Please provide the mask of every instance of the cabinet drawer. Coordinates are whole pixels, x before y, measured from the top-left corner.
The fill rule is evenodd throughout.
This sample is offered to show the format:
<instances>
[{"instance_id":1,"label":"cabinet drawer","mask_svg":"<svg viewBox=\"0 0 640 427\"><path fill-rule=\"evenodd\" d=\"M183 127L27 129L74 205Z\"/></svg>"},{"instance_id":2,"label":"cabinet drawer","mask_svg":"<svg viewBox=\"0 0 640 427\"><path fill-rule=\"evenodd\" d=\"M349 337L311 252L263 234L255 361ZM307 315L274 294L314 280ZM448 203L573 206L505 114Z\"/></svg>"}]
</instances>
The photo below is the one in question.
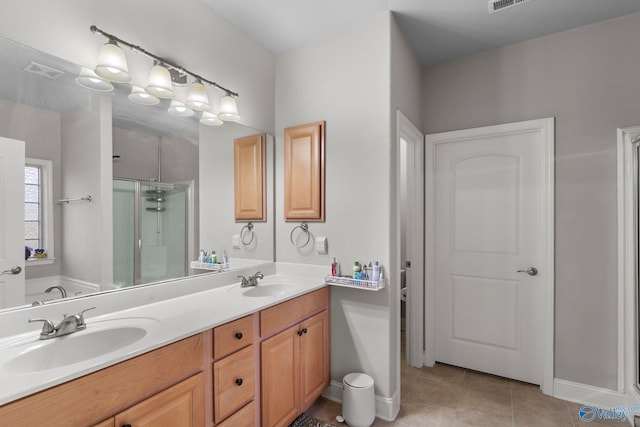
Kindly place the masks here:
<instances>
[{"instance_id":1,"label":"cabinet drawer","mask_svg":"<svg viewBox=\"0 0 640 427\"><path fill-rule=\"evenodd\" d=\"M242 350L214 363L213 368L214 400L214 421L218 423L248 402L253 399L255 392L255 361L254 346L252 345Z\"/></svg>"},{"instance_id":2,"label":"cabinet drawer","mask_svg":"<svg viewBox=\"0 0 640 427\"><path fill-rule=\"evenodd\" d=\"M291 325L320 310L329 306L329 288L326 287L321 289L282 303L264 310L260 312L260 333L261 337L268 336Z\"/></svg>"},{"instance_id":3,"label":"cabinet drawer","mask_svg":"<svg viewBox=\"0 0 640 427\"><path fill-rule=\"evenodd\" d=\"M254 335L254 315L250 315L217 327L213 329L214 339L214 353L213 355L216 360L234 352L252 343Z\"/></svg>"},{"instance_id":4,"label":"cabinet drawer","mask_svg":"<svg viewBox=\"0 0 640 427\"><path fill-rule=\"evenodd\" d=\"M219 427L255 427L255 404L253 400L251 402L238 411L222 423L217 426Z\"/></svg>"}]
</instances>

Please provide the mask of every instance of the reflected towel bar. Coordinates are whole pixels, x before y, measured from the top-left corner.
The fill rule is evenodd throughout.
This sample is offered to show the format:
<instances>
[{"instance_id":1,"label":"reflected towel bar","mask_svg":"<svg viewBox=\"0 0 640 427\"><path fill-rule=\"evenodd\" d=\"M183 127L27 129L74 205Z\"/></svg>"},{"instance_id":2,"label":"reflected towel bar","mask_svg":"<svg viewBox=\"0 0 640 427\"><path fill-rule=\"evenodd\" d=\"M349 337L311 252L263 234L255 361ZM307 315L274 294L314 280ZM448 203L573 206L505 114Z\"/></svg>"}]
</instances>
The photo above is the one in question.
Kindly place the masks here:
<instances>
[{"instance_id":1,"label":"reflected towel bar","mask_svg":"<svg viewBox=\"0 0 640 427\"><path fill-rule=\"evenodd\" d=\"M88 195L90 196L75 198L69 198L61 199L57 202L61 203L65 203L67 204L71 202L75 202L84 201L91 202L92 200L92 196Z\"/></svg>"}]
</instances>

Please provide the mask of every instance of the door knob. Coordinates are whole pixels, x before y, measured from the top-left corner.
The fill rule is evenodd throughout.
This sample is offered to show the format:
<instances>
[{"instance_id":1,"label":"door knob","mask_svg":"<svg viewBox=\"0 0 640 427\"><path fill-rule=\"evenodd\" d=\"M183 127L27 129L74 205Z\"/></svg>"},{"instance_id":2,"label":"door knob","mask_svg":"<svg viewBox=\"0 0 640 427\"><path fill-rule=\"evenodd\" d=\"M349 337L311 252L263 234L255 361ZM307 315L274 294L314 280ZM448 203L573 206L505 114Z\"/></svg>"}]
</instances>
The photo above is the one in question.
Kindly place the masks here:
<instances>
[{"instance_id":1,"label":"door knob","mask_svg":"<svg viewBox=\"0 0 640 427\"><path fill-rule=\"evenodd\" d=\"M517 272L523 272L528 274L531 276L536 276L538 273L538 269L534 267L529 267L525 270L517 270Z\"/></svg>"},{"instance_id":2,"label":"door knob","mask_svg":"<svg viewBox=\"0 0 640 427\"><path fill-rule=\"evenodd\" d=\"M11 270L6 270L1 273L0 274L0 275L9 274L16 275L21 273L22 269L20 266L17 266L10 269Z\"/></svg>"}]
</instances>

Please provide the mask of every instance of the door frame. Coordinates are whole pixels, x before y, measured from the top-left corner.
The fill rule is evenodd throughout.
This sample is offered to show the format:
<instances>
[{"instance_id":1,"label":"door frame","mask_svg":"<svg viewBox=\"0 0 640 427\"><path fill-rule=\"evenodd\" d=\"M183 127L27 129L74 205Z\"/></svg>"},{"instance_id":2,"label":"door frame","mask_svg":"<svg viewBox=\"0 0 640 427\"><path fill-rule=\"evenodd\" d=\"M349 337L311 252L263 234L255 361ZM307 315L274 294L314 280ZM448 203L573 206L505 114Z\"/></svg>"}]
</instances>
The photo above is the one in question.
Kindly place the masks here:
<instances>
[{"instance_id":1,"label":"door frame","mask_svg":"<svg viewBox=\"0 0 640 427\"><path fill-rule=\"evenodd\" d=\"M472 140L482 137L527 133L539 133L542 146L542 164L538 166L542 169L543 206L539 207L543 221L542 252L540 269L546 272L540 286L541 307L540 314L540 333L541 389L544 394L553 395L554 372L554 242L554 124L554 117L432 134L425 135L425 284L425 347L424 362L426 366L433 366L435 362L435 313L435 239L429 237L435 235L435 179L435 150L438 145Z\"/></svg>"},{"instance_id":2,"label":"door frame","mask_svg":"<svg viewBox=\"0 0 640 427\"><path fill-rule=\"evenodd\" d=\"M417 186L416 193L421 193L421 199L412 207L422 207L421 215L416 215L415 209L409 208L406 213L406 222L409 228L418 230L407 237L411 263L411 270L418 273L406 276L411 278L411 283L407 282L406 315L406 355L407 363L415 367L422 367L424 362L424 277L425 273L424 266L424 248L425 244L424 223L425 208L424 203L424 184L425 180L424 157L425 150L423 133L401 112L397 110L397 122L398 162L400 166L401 147L401 138L413 145L420 146L421 155L413 160L412 177ZM402 204L398 202L397 207L398 223L401 224ZM397 181L397 195L401 190L401 179ZM400 270L403 268L401 256L398 254L399 259L398 263ZM403 174L402 168L398 165L398 170ZM397 293L400 297L401 290Z\"/></svg>"}]
</instances>

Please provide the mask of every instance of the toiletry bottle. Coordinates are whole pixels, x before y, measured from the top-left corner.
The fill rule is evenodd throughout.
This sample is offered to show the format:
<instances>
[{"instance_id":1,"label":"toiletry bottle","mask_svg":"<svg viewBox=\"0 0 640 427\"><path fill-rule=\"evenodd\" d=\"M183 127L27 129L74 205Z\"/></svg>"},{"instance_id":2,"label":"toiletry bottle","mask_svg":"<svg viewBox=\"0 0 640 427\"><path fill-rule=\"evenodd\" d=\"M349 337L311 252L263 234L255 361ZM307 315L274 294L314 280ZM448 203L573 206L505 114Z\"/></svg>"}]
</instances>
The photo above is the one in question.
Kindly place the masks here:
<instances>
[{"instance_id":1,"label":"toiletry bottle","mask_svg":"<svg viewBox=\"0 0 640 427\"><path fill-rule=\"evenodd\" d=\"M199 254L198 262L201 263L205 263L206 255L205 256L205 251L202 249L200 249Z\"/></svg>"},{"instance_id":2,"label":"toiletry bottle","mask_svg":"<svg viewBox=\"0 0 640 427\"><path fill-rule=\"evenodd\" d=\"M361 267L358 261L356 261L354 262L353 271L353 278L356 279L357 279L358 274L361 270Z\"/></svg>"},{"instance_id":3,"label":"toiletry bottle","mask_svg":"<svg viewBox=\"0 0 640 427\"><path fill-rule=\"evenodd\" d=\"M369 279L376 282L378 282L380 279L380 267L378 261L374 262L372 269L372 277Z\"/></svg>"},{"instance_id":4,"label":"toiletry bottle","mask_svg":"<svg viewBox=\"0 0 640 427\"><path fill-rule=\"evenodd\" d=\"M337 275L337 263L335 258L334 256L333 262L331 265L331 275L334 277L338 276Z\"/></svg>"},{"instance_id":5,"label":"toiletry bottle","mask_svg":"<svg viewBox=\"0 0 640 427\"><path fill-rule=\"evenodd\" d=\"M217 256L215 251L212 251L211 258L211 263L217 263Z\"/></svg>"}]
</instances>

